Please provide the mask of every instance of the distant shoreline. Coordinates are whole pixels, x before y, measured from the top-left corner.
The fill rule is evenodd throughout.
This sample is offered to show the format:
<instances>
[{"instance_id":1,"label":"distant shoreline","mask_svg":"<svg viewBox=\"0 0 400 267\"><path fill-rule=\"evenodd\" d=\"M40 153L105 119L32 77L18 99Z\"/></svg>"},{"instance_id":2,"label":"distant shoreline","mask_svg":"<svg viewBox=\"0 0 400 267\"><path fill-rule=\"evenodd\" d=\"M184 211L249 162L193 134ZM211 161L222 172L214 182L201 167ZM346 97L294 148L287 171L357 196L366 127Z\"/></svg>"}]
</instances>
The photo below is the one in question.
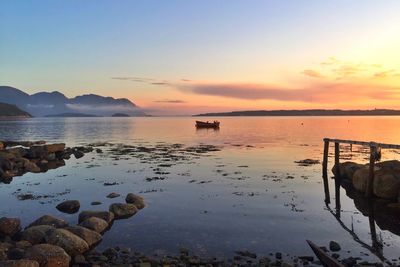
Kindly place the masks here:
<instances>
[{"instance_id":1,"label":"distant shoreline","mask_svg":"<svg viewBox=\"0 0 400 267\"><path fill-rule=\"evenodd\" d=\"M383 109L365 110L329 110L313 109L311 110L266 110L244 111L221 112L211 113L205 113L201 114L193 115L194 117L217 116L228 116L232 117L243 116L302 116L400 116L400 110Z\"/></svg>"}]
</instances>

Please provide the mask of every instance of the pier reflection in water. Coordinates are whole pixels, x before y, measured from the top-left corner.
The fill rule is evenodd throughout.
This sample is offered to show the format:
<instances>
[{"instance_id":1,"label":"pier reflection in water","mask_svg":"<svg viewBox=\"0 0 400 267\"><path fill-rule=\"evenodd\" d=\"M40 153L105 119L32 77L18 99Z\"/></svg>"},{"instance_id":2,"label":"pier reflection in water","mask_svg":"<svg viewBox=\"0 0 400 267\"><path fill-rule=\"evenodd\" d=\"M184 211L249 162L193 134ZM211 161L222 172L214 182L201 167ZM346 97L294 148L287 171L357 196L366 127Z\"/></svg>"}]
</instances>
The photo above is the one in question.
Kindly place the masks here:
<instances>
[{"instance_id":1,"label":"pier reflection in water","mask_svg":"<svg viewBox=\"0 0 400 267\"><path fill-rule=\"evenodd\" d=\"M382 230L386 230L395 235L400 236L400 215L399 211L387 205L394 201L384 199L376 198L367 194L356 191L352 184L351 180L347 179L342 179L339 166L340 151L339 142L334 143L335 151L334 155L335 159L335 165L332 170L335 174L334 178L335 192L335 205L333 209L331 206L327 166L328 159L329 141L325 142L324 151L323 168L322 173L325 196L325 204L326 208L334 217L342 228L351 235L352 239L378 257L381 261L387 261L384 255L382 238L378 235L377 226ZM368 217L371 242L367 242L358 236L354 227L353 218L350 227L345 224L341 217L342 210L341 205L341 187L346 191L346 196L352 199L356 208L363 215ZM378 160L376 147L371 146L370 153L370 169L374 170L374 163ZM352 153L352 144L350 144L350 150ZM372 182L374 171L371 171L370 176L372 172Z\"/></svg>"}]
</instances>

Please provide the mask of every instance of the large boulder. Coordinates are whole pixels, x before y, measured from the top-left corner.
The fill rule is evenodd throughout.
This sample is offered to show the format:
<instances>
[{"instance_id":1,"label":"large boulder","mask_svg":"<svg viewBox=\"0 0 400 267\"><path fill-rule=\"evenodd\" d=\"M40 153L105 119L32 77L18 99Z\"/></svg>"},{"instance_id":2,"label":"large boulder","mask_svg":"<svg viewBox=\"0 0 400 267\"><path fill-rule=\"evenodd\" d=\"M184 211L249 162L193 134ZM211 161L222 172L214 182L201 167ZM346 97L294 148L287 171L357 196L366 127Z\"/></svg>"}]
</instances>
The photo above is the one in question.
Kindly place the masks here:
<instances>
[{"instance_id":1,"label":"large boulder","mask_svg":"<svg viewBox=\"0 0 400 267\"><path fill-rule=\"evenodd\" d=\"M55 227L47 225L40 225L36 226L33 226L28 228L24 231L22 232L21 239L29 242L34 245L37 244L44 242L47 233L55 229Z\"/></svg>"},{"instance_id":2,"label":"large boulder","mask_svg":"<svg viewBox=\"0 0 400 267\"><path fill-rule=\"evenodd\" d=\"M5 267L39 267L39 263L37 261L31 260L9 260L5 261L0 261L0 266Z\"/></svg>"},{"instance_id":3,"label":"large boulder","mask_svg":"<svg viewBox=\"0 0 400 267\"><path fill-rule=\"evenodd\" d=\"M45 241L49 244L55 245L60 247L64 249L71 257L82 254L88 250L89 248L88 244L83 239L69 231L65 229L55 229L51 231L50 231L46 237L45 236Z\"/></svg>"},{"instance_id":4,"label":"large boulder","mask_svg":"<svg viewBox=\"0 0 400 267\"><path fill-rule=\"evenodd\" d=\"M11 236L12 236L21 230L21 224L20 219L16 218L11 218L4 217L0 218L0 235Z\"/></svg>"},{"instance_id":5,"label":"large boulder","mask_svg":"<svg viewBox=\"0 0 400 267\"><path fill-rule=\"evenodd\" d=\"M57 205L56 208L60 211L66 213L72 214L78 212L80 208L80 202L77 200L67 200Z\"/></svg>"},{"instance_id":6,"label":"large boulder","mask_svg":"<svg viewBox=\"0 0 400 267\"><path fill-rule=\"evenodd\" d=\"M128 193L125 199L126 203L133 204L139 209L143 209L145 207L145 203L143 197L136 195L132 193Z\"/></svg>"},{"instance_id":7,"label":"large boulder","mask_svg":"<svg viewBox=\"0 0 400 267\"><path fill-rule=\"evenodd\" d=\"M78 219L79 223L91 217L96 217L105 220L108 224L112 223L114 219L114 215L112 212L104 211L92 211L88 210L90 211L83 211L79 214L79 218Z\"/></svg>"},{"instance_id":8,"label":"large boulder","mask_svg":"<svg viewBox=\"0 0 400 267\"><path fill-rule=\"evenodd\" d=\"M49 244L38 244L28 249L24 256L25 259L33 260L38 262L41 267L69 267L71 258L61 247Z\"/></svg>"},{"instance_id":9,"label":"large boulder","mask_svg":"<svg viewBox=\"0 0 400 267\"><path fill-rule=\"evenodd\" d=\"M341 178L350 180L351 181L353 176L356 171L366 166L364 165L353 162L347 161L349 162L344 162L339 164L339 169L341 177ZM332 169L333 174L336 176L337 176L336 169L336 164Z\"/></svg>"},{"instance_id":10,"label":"large boulder","mask_svg":"<svg viewBox=\"0 0 400 267\"><path fill-rule=\"evenodd\" d=\"M109 224L104 220L97 217L91 217L78 224L81 226L94 231L98 233L103 233L109 226Z\"/></svg>"},{"instance_id":11,"label":"large boulder","mask_svg":"<svg viewBox=\"0 0 400 267\"><path fill-rule=\"evenodd\" d=\"M390 170L396 172L400 172L400 161L396 160L391 160L389 161L385 161L377 163L376 162L376 166L380 168L381 169L386 170Z\"/></svg>"},{"instance_id":12,"label":"large boulder","mask_svg":"<svg viewBox=\"0 0 400 267\"><path fill-rule=\"evenodd\" d=\"M369 168L367 167L366 167L356 170L352 178L352 183L354 187L357 191L364 192L366 192L367 183L369 175Z\"/></svg>"},{"instance_id":13,"label":"large boulder","mask_svg":"<svg viewBox=\"0 0 400 267\"><path fill-rule=\"evenodd\" d=\"M137 213L138 209L137 208L134 204L116 203L114 203L110 205L109 210L111 212L114 214L116 219L118 219L127 218L132 216Z\"/></svg>"},{"instance_id":14,"label":"large boulder","mask_svg":"<svg viewBox=\"0 0 400 267\"><path fill-rule=\"evenodd\" d=\"M393 170L387 169L383 169L376 172L375 173L373 190L374 188L374 194L378 197L388 199L397 199L398 196L400 191L400 178L399 173L394 172Z\"/></svg>"},{"instance_id":15,"label":"large boulder","mask_svg":"<svg viewBox=\"0 0 400 267\"><path fill-rule=\"evenodd\" d=\"M58 143L56 144L51 144L45 145L46 149L48 153L55 153L64 151L66 146L64 143Z\"/></svg>"},{"instance_id":16,"label":"large boulder","mask_svg":"<svg viewBox=\"0 0 400 267\"><path fill-rule=\"evenodd\" d=\"M91 247L97 244L102 240L102 236L98 233L97 232L81 226L70 226L64 229L66 229L67 230L78 236L84 240L85 240L87 244Z\"/></svg>"},{"instance_id":17,"label":"large boulder","mask_svg":"<svg viewBox=\"0 0 400 267\"><path fill-rule=\"evenodd\" d=\"M29 227L33 226L42 225L49 225L58 228L63 228L69 225L68 224L66 221L65 221L61 219L54 217L50 215L45 215L39 218L29 225Z\"/></svg>"}]
</instances>

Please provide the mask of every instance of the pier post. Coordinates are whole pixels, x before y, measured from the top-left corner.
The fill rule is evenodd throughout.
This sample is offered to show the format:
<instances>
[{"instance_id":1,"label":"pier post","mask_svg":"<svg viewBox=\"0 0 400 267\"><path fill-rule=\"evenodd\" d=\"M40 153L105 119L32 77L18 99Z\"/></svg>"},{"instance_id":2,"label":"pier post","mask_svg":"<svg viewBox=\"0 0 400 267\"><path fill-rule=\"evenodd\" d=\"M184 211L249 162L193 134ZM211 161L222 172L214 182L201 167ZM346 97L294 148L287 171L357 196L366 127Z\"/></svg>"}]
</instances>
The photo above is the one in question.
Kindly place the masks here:
<instances>
[{"instance_id":1,"label":"pier post","mask_svg":"<svg viewBox=\"0 0 400 267\"><path fill-rule=\"evenodd\" d=\"M370 157L369 170L369 174L367 182L365 197L369 198L373 196L373 189L374 177L374 173L376 157L377 146L376 144L371 142L370 147Z\"/></svg>"},{"instance_id":2,"label":"pier post","mask_svg":"<svg viewBox=\"0 0 400 267\"><path fill-rule=\"evenodd\" d=\"M340 156L340 150L339 143L337 142L335 142L335 195L336 211L339 211L339 217L340 215L341 204L340 201L340 195L341 177L340 168L339 164L340 164L339 160Z\"/></svg>"},{"instance_id":3,"label":"pier post","mask_svg":"<svg viewBox=\"0 0 400 267\"><path fill-rule=\"evenodd\" d=\"M324 142L323 160L322 164L323 174L323 179L325 195L325 201L328 205L330 202L330 196L328 178L328 173L327 169L328 163L329 145L329 139L325 137Z\"/></svg>"}]
</instances>

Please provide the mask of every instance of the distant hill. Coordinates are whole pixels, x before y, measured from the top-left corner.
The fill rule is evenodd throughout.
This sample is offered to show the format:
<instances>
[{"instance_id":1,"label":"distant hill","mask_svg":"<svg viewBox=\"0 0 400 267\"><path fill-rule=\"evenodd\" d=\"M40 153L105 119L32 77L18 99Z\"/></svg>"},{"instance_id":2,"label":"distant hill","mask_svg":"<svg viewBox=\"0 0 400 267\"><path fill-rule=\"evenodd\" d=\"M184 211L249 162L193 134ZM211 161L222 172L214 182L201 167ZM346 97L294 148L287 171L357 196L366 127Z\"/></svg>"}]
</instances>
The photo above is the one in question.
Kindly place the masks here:
<instances>
[{"instance_id":1,"label":"distant hill","mask_svg":"<svg viewBox=\"0 0 400 267\"><path fill-rule=\"evenodd\" d=\"M195 115L193 116L393 116L400 115L400 110L383 109L363 110L344 110L336 109L332 110L318 109L309 109L307 110L266 110L244 111L237 111L217 113L207 113Z\"/></svg>"},{"instance_id":2,"label":"distant hill","mask_svg":"<svg viewBox=\"0 0 400 267\"><path fill-rule=\"evenodd\" d=\"M116 113L111 116L113 117L131 117L127 114L123 113Z\"/></svg>"},{"instance_id":3,"label":"distant hill","mask_svg":"<svg viewBox=\"0 0 400 267\"><path fill-rule=\"evenodd\" d=\"M72 113L87 114L92 114L98 116L110 116L116 113L124 113L130 116L145 116L146 114L142 110L129 100L124 98L117 99L110 97L106 97L93 94L88 94L69 98L57 91L51 92L41 92L30 95L16 88L8 86L0 86L0 102L16 105L19 108L26 111L35 116L44 116L56 114Z\"/></svg>"},{"instance_id":4,"label":"distant hill","mask_svg":"<svg viewBox=\"0 0 400 267\"><path fill-rule=\"evenodd\" d=\"M3 103L0 103L0 118L5 117L15 117L28 118L32 117L30 114L18 108L17 106Z\"/></svg>"},{"instance_id":5,"label":"distant hill","mask_svg":"<svg viewBox=\"0 0 400 267\"><path fill-rule=\"evenodd\" d=\"M44 117L98 117L98 116L90 114L78 113L63 113L59 114L55 114L47 115Z\"/></svg>"}]
</instances>

